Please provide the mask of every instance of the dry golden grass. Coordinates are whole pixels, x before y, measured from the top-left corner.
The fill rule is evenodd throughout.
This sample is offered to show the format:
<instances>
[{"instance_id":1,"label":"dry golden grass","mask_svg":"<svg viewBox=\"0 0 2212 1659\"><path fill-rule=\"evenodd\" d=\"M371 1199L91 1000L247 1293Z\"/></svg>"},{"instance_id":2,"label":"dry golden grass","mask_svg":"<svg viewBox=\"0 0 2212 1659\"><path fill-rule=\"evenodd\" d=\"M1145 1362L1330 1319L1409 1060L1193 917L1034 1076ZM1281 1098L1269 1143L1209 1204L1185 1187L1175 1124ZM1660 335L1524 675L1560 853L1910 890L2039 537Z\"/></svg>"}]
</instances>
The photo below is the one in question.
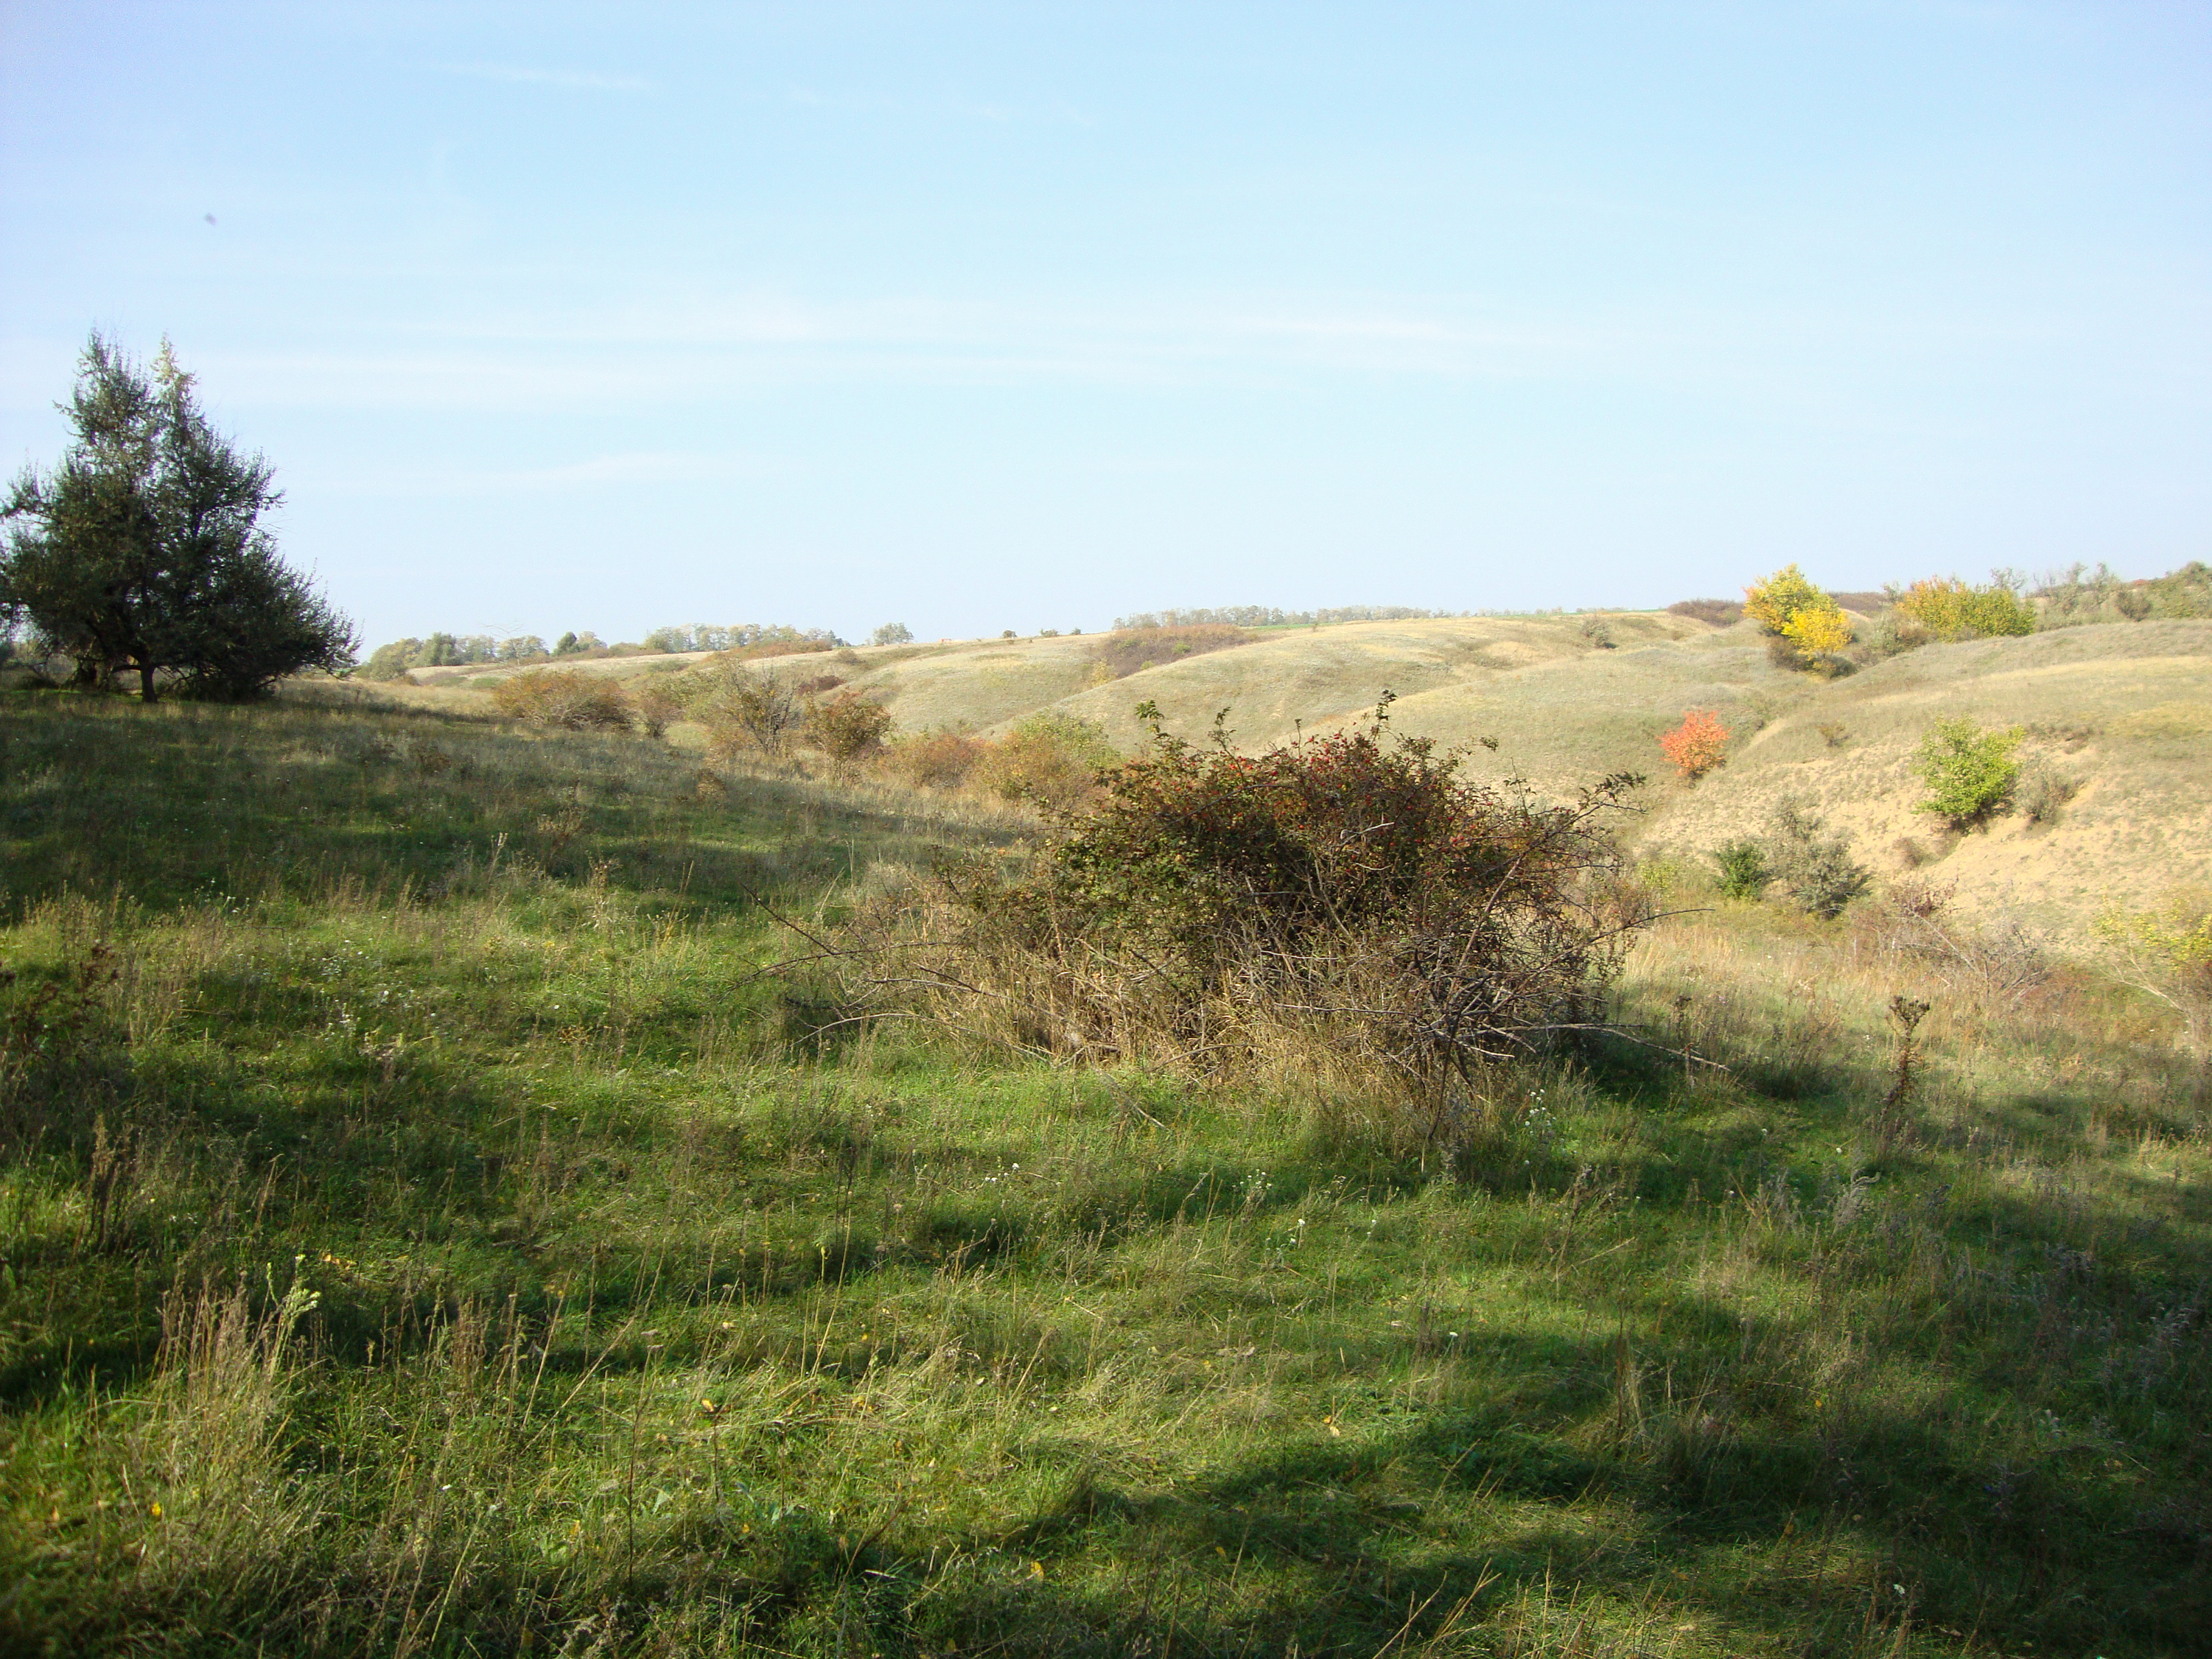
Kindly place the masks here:
<instances>
[{"instance_id":1,"label":"dry golden grass","mask_svg":"<svg viewBox=\"0 0 2212 1659\"><path fill-rule=\"evenodd\" d=\"M1096 721L1125 752L1146 739L1135 705L1157 702L1170 729L1198 737L1225 708L1235 745L1247 751L1363 717L1386 689L1397 692L1395 728L1468 749L1470 776L1522 778L1560 797L1607 771L1636 770L1654 777L1643 850L1691 859L1762 828L1779 800L1802 798L1850 839L1854 856L1886 877L1918 863L1971 913L2009 915L2078 943L2100 910L2212 872L2212 622L2157 622L1927 647L1829 683L1774 666L1749 623L1726 629L1668 613L1438 619L1270 632L1249 645L1164 664L1099 685L1093 635L853 649L821 659L856 690L882 700L905 732L963 727L988 736L1042 708ZM2023 758L2073 793L2050 821L2010 815L1960 841L1914 807L1923 792L1909 763L1923 732L1937 717L2031 727ZM1691 708L1712 708L1734 736L1729 764L1692 788L1671 778L1656 740ZM487 710L486 693L461 686L380 689L396 705ZM623 676L665 672L688 659L627 658L582 665ZM671 740L692 744L699 735L679 726Z\"/></svg>"},{"instance_id":2,"label":"dry golden grass","mask_svg":"<svg viewBox=\"0 0 2212 1659\"><path fill-rule=\"evenodd\" d=\"M1800 797L1850 839L1854 856L1885 876L1906 872L1956 888L1955 904L1970 913L2030 923L2081 945L2094 918L2113 903L2135 903L2212 868L2212 622L2174 621L1926 647L1839 682L1799 685L1793 702L1740 746L1726 768L1691 787L1668 783L1644 850L1691 858L1759 830L1779 799ZM1965 716L1990 726L2027 726L2021 760L2063 779L2075 791L2050 823L2031 823L2020 813L1996 817L1985 830L1954 838L1916 805L1928 793L1911 764L1923 733L1936 719Z\"/></svg>"}]
</instances>

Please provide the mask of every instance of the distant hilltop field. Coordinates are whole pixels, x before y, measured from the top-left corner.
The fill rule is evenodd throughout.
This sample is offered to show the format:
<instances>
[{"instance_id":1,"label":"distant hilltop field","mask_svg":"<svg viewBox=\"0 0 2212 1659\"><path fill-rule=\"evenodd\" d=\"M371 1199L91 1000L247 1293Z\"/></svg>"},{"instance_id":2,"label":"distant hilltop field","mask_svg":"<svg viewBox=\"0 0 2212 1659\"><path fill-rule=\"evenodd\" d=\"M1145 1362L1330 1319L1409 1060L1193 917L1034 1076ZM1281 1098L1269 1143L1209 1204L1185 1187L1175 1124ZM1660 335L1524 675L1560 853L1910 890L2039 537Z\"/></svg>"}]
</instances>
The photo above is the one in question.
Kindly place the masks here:
<instances>
[{"instance_id":1,"label":"distant hilltop field","mask_svg":"<svg viewBox=\"0 0 2212 1659\"><path fill-rule=\"evenodd\" d=\"M564 657L421 666L404 672L431 696L487 701L504 684L548 671L602 678L664 712L659 723L677 744L772 747L785 764L809 763L805 704L865 708L874 726L858 747L909 759L909 780L959 786L975 757L1035 732L1081 733L1090 761L1134 751L1153 729L1213 741L1249 752L1367 720L1388 695L1392 730L1462 750L1470 778L1518 781L1557 799L1612 772L1645 775L1632 835L1642 855L1705 871L1717 848L1760 835L1785 802L1820 822L1873 876L1937 882L1957 910L2077 934L2113 903L2212 877L2212 573L2198 564L2146 584L2075 574L2035 594L1940 581L1893 593L1826 593L1782 572L1778 611L1717 599L1681 602L1666 611L1471 616L1371 611L1382 620L1319 622L1254 609L1143 616L1113 631L947 641L846 645L824 631L789 629L665 629L641 646L571 649ZM2012 735L2020 797L1963 826L1925 811L1920 750L1936 722L1961 720ZM708 688L735 672L792 692L788 734L714 729ZM1692 777L1660 744L1694 710L1720 733L1712 763Z\"/></svg>"}]
</instances>

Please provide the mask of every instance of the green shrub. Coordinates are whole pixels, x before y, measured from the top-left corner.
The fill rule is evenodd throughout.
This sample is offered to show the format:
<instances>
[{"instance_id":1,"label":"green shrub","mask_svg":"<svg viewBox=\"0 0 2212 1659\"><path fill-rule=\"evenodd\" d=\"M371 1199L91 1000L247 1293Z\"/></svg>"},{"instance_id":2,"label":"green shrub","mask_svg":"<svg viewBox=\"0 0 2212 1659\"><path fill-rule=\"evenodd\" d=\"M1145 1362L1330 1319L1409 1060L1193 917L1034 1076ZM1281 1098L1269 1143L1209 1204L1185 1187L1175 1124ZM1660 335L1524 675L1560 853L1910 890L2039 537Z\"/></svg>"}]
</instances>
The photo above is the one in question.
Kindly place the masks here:
<instances>
[{"instance_id":1,"label":"green shrub","mask_svg":"<svg viewBox=\"0 0 2212 1659\"><path fill-rule=\"evenodd\" d=\"M1763 851L1772 878L1800 908L1821 919L1832 919L1871 884L1871 872L1851 858L1845 836L1823 836L1824 821L1798 801L1786 800L1775 810Z\"/></svg>"},{"instance_id":2,"label":"green shrub","mask_svg":"<svg viewBox=\"0 0 2212 1659\"><path fill-rule=\"evenodd\" d=\"M356 672L356 677L373 681L393 681L406 678L407 671L419 663L424 648L422 641L409 638L384 645L377 648Z\"/></svg>"},{"instance_id":3,"label":"green shrub","mask_svg":"<svg viewBox=\"0 0 2212 1659\"><path fill-rule=\"evenodd\" d=\"M1758 901L1775 878L1768 864L1765 850L1758 842L1745 839L1729 843L1711 855L1717 873L1719 891L1727 898Z\"/></svg>"},{"instance_id":4,"label":"green shrub","mask_svg":"<svg viewBox=\"0 0 2212 1659\"><path fill-rule=\"evenodd\" d=\"M2020 727L1986 731L1969 717L1936 720L1924 735L1913 769L1932 792L1916 809L1939 817L1954 830L1974 827L2002 811L2011 801L2021 770L2014 753L2026 734Z\"/></svg>"}]
</instances>

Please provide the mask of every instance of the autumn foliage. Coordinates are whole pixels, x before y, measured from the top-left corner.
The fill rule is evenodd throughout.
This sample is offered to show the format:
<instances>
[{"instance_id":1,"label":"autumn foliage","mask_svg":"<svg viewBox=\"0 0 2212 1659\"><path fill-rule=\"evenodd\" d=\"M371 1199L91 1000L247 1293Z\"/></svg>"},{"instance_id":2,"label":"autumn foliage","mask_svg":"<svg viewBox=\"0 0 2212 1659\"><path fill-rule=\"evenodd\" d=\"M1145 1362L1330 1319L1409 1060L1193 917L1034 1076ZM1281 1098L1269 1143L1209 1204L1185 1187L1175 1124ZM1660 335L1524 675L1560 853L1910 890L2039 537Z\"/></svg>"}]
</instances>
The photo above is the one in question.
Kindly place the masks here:
<instances>
[{"instance_id":1,"label":"autumn foliage","mask_svg":"<svg viewBox=\"0 0 2212 1659\"><path fill-rule=\"evenodd\" d=\"M1539 1052L1559 1033L1588 1029L1632 931L1644 920L1606 824L1634 778L1610 777L1563 807L1468 781L1423 738L1392 738L1383 723L1245 755L1170 737L1156 728L1149 749L1104 775L1098 804L1071 819L1026 872L1012 875L988 860L943 870L876 939L858 941L839 960L874 965L843 988L844 1001L866 1010L877 1000L933 1004L950 1019L1018 1048L1112 1060L1139 1059L1218 1076L1288 1053L1370 1061L1419 1103L1426 1136L1480 1088L1484 1066Z\"/></svg>"},{"instance_id":2,"label":"autumn foliage","mask_svg":"<svg viewBox=\"0 0 2212 1659\"><path fill-rule=\"evenodd\" d=\"M1680 726L1659 736L1658 744L1685 779L1692 781L1726 763L1725 745L1729 734L1712 709L1687 710Z\"/></svg>"}]
</instances>

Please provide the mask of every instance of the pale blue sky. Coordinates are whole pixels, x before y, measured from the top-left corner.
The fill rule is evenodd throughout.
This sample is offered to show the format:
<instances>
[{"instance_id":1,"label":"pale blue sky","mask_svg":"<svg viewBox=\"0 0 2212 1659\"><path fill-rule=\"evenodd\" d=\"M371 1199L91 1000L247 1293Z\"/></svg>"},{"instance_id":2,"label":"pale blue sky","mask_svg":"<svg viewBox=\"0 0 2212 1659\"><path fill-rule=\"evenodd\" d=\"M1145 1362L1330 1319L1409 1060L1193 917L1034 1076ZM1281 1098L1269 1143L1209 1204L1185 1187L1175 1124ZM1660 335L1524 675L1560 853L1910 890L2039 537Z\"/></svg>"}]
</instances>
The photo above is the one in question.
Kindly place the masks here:
<instances>
[{"instance_id":1,"label":"pale blue sky","mask_svg":"<svg viewBox=\"0 0 2212 1659\"><path fill-rule=\"evenodd\" d=\"M787 621L856 634L896 618L926 636L1085 626L1158 605L1411 604L1449 610L1652 604L1720 592L1791 559L1832 586L2102 558L2138 574L2212 554L2212 9L2203 4L1045 5L128 5L0 0L0 464L52 459L74 355L94 325L143 351L166 330L224 423L279 467L283 544L378 641L438 627L630 637L665 621Z\"/></svg>"}]
</instances>

